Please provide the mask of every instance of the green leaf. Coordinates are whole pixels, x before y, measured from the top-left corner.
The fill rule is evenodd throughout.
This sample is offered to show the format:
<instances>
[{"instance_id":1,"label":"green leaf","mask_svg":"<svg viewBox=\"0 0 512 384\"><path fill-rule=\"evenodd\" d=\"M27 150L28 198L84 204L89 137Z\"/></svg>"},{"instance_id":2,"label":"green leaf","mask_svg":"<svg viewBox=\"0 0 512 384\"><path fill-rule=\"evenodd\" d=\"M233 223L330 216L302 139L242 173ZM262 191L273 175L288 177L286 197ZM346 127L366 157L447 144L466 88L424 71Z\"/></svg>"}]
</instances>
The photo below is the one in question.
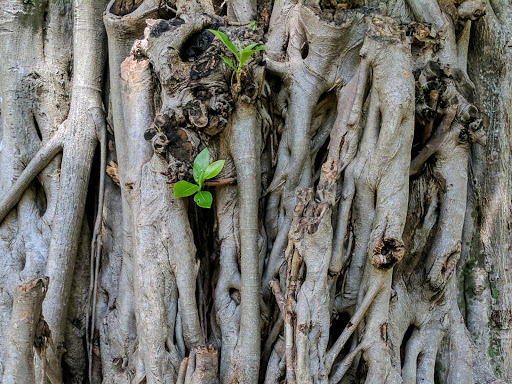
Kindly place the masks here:
<instances>
[{"instance_id":1,"label":"green leaf","mask_svg":"<svg viewBox=\"0 0 512 384\"><path fill-rule=\"evenodd\" d=\"M252 54L252 51L248 50L250 51L243 51L240 56L240 61L242 67L248 59Z\"/></svg>"},{"instance_id":2,"label":"green leaf","mask_svg":"<svg viewBox=\"0 0 512 384\"><path fill-rule=\"evenodd\" d=\"M209 155L208 148L204 148L196 157L194 161L193 168L193 175L194 179L199 186L201 190L204 179L204 173L209 164Z\"/></svg>"},{"instance_id":3,"label":"green leaf","mask_svg":"<svg viewBox=\"0 0 512 384\"><path fill-rule=\"evenodd\" d=\"M198 185L200 181L200 177L202 170L202 169L194 164L193 171L193 177L197 184L198 182Z\"/></svg>"},{"instance_id":4,"label":"green leaf","mask_svg":"<svg viewBox=\"0 0 512 384\"><path fill-rule=\"evenodd\" d=\"M174 197L186 197L190 196L199 190L199 186L183 180L182 181L178 181L174 186Z\"/></svg>"},{"instance_id":5,"label":"green leaf","mask_svg":"<svg viewBox=\"0 0 512 384\"><path fill-rule=\"evenodd\" d=\"M252 44L245 48L244 49L241 54L240 57L240 62L242 66L246 61L247 61L250 56L256 52L267 49L262 45L259 46L254 49L251 49L256 45L258 45L258 43L254 44Z\"/></svg>"},{"instance_id":6,"label":"green leaf","mask_svg":"<svg viewBox=\"0 0 512 384\"><path fill-rule=\"evenodd\" d=\"M238 61L239 57L239 56L236 48L234 44L230 42L229 38L223 33L223 32L215 30L209 29L207 30L216 36L216 37L220 39L227 48L234 54Z\"/></svg>"},{"instance_id":7,"label":"green leaf","mask_svg":"<svg viewBox=\"0 0 512 384\"><path fill-rule=\"evenodd\" d=\"M224 166L225 160L219 160L210 164L205 171L204 179L210 179L218 175Z\"/></svg>"},{"instance_id":8,"label":"green leaf","mask_svg":"<svg viewBox=\"0 0 512 384\"><path fill-rule=\"evenodd\" d=\"M219 56L235 71L237 71L237 69L232 62L232 61L225 57L221 55Z\"/></svg>"},{"instance_id":9,"label":"green leaf","mask_svg":"<svg viewBox=\"0 0 512 384\"><path fill-rule=\"evenodd\" d=\"M197 170L203 171L207 168L210 163L210 155L208 151L208 148L205 148L197 155L194 161L194 170L199 169ZM194 175L194 180L196 180L197 181L195 176ZM202 172L198 172L198 176L200 173Z\"/></svg>"},{"instance_id":10,"label":"green leaf","mask_svg":"<svg viewBox=\"0 0 512 384\"><path fill-rule=\"evenodd\" d=\"M262 45L259 46L254 49L251 49L250 51L251 55L256 52L261 51L266 49L266 47Z\"/></svg>"},{"instance_id":11,"label":"green leaf","mask_svg":"<svg viewBox=\"0 0 512 384\"><path fill-rule=\"evenodd\" d=\"M212 204L213 199L211 193L207 191L200 191L199 193L198 191L194 197L194 200L197 204L199 207L206 208L210 208Z\"/></svg>"},{"instance_id":12,"label":"green leaf","mask_svg":"<svg viewBox=\"0 0 512 384\"><path fill-rule=\"evenodd\" d=\"M251 44L244 48L244 52L246 50L250 50L257 46L260 43L255 43Z\"/></svg>"},{"instance_id":13,"label":"green leaf","mask_svg":"<svg viewBox=\"0 0 512 384\"><path fill-rule=\"evenodd\" d=\"M201 170L201 173L200 174L198 183L200 188L201 189L203 185L205 178L205 170Z\"/></svg>"}]
</instances>

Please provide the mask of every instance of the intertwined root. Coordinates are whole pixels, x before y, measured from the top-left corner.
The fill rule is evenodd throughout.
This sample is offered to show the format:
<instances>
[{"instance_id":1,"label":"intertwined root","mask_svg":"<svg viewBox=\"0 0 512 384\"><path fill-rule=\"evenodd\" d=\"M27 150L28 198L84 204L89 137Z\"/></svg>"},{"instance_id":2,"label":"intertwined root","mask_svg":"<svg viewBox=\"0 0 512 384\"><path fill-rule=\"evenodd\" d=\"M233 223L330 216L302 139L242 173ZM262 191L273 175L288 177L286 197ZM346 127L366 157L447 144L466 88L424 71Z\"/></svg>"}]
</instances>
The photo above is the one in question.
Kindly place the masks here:
<instances>
[{"instance_id":1,"label":"intertwined root","mask_svg":"<svg viewBox=\"0 0 512 384\"><path fill-rule=\"evenodd\" d=\"M252 1L227 1L228 20L218 17L210 0L164 2L173 20L149 19L160 15L155 1L111 2L105 21L110 39L111 101L118 156L117 181L121 189L122 241L119 293L109 286L99 306L104 313L95 316L101 253L102 191L93 236L90 295L86 329L90 370L99 371L97 346L100 342L106 382L129 381L200 383L232 382L254 383L265 376L265 382L336 383L365 371L367 384L425 380L432 382L436 358L444 359L443 338L450 334L456 369L443 373L446 382L471 381L470 344L455 302L454 276L461 249L461 233L465 215L467 160L470 143L485 143L482 122L465 66L471 21L483 15L482 2L464 1L449 18L434 0L408 1L412 11L431 24L409 24L408 37L395 20L356 7L358 2L307 1L298 3L286 0L274 3L277 13L267 35L267 69L279 78L266 77L261 54L255 55L236 75L218 58L232 53L205 29L217 28L242 45L261 42L265 28L264 8L256 32L249 26L256 10ZM44 144L0 205L0 220L19 202L20 217L33 208L34 187L21 197L31 180L62 150L63 160L59 188L48 189L48 218L55 217L47 268L53 280L47 299L49 324L55 329L56 349L48 351L48 377L59 383L67 304L92 157L97 140L101 140L101 172L105 166L105 118L100 95L101 50L96 50L93 67L78 73L70 114L53 138L43 131ZM192 178L192 159L207 145L213 158L227 160L220 179L206 185L214 194L214 213L199 212L172 194L173 183ZM77 24L91 12L99 15L98 1L77 4ZM84 32L103 29L77 28L77 41L87 43ZM412 194L408 217L415 217L406 231L407 199ZM143 35L126 58L132 40ZM104 314L100 336L95 328ZM400 345L407 351L402 367ZM270 300L272 290L278 306Z\"/></svg>"}]
</instances>

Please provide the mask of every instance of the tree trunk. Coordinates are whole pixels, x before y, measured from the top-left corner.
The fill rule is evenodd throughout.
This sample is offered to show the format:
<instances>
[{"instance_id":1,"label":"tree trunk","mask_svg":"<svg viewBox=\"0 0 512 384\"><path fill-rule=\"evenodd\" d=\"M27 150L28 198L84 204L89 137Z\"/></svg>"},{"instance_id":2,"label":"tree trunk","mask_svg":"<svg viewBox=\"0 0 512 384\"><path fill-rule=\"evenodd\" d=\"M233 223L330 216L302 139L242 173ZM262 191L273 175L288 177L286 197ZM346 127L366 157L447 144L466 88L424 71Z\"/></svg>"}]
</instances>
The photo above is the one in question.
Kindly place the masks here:
<instances>
[{"instance_id":1,"label":"tree trunk","mask_svg":"<svg viewBox=\"0 0 512 384\"><path fill-rule=\"evenodd\" d=\"M0 96L0 253L3 266L0 283L0 380L4 383L289 383L442 384L512 382L510 237L512 225L512 143L509 116L512 112L511 2L487 0L230 0L0 0ZM202 184L195 159L207 147L210 161L225 160L222 171ZM193 197L177 197L179 181L198 182L203 192ZM210 210L195 201L209 193L214 199ZM208 30L224 33L224 41Z\"/></svg>"}]
</instances>

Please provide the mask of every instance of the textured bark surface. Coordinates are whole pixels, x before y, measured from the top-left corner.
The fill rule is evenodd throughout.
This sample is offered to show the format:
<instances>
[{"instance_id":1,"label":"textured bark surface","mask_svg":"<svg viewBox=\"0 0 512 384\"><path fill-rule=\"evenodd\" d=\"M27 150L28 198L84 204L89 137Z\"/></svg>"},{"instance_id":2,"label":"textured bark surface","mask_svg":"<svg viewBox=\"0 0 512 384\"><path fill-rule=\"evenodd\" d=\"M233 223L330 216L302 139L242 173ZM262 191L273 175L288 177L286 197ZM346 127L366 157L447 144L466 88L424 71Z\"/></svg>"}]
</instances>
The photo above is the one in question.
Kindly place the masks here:
<instances>
[{"instance_id":1,"label":"textured bark surface","mask_svg":"<svg viewBox=\"0 0 512 384\"><path fill-rule=\"evenodd\" d=\"M512 112L512 3L508 0L275 0L0 0L0 211L0 380L4 383L289 383L442 384L512 382L511 310L512 134L509 117ZM192 198L174 198L173 187L180 180L193 181L193 161L202 149L209 148L210 161L225 160L224 170L204 186L214 196L211 210L197 207ZM238 64L237 57L207 29L222 31L238 48L258 43L266 45L235 72L222 57Z\"/></svg>"},{"instance_id":2,"label":"textured bark surface","mask_svg":"<svg viewBox=\"0 0 512 384\"><path fill-rule=\"evenodd\" d=\"M3 376L3 383L19 383L17 382L35 383L34 356L34 349L36 349L39 355L44 357L47 345L47 340L51 340L51 336L48 331L48 326L42 316L42 304L48 288L48 278L39 278L17 287L15 291L10 327L11 331L9 341L6 346L7 354L6 369Z\"/></svg>"}]
</instances>

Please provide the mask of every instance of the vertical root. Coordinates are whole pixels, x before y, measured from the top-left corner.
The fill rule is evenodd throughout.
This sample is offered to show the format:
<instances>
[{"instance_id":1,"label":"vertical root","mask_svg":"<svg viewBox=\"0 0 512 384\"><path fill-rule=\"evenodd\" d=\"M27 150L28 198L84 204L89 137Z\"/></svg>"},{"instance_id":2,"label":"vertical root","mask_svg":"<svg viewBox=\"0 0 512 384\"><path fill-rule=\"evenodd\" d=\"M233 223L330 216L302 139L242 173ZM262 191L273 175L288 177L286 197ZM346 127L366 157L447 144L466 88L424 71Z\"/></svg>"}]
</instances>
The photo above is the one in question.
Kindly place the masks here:
<instances>
[{"instance_id":1,"label":"vertical root","mask_svg":"<svg viewBox=\"0 0 512 384\"><path fill-rule=\"evenodd\" d=\"M232 368L236 355L235 351L238 338L240 323L240 300L239 295L241 282L238 261L239 249L238 230L236 224L238 220L238 192L236 186L217 187L214 201L216 217L217 237L220 243L219 250L219 274L214 294L215 308L217 319L221 332L222 346L221 344L220 374L221 382L228 382L232 380L233 372ZM236 289L236 296L230 294L231 289Z\"/></svg>"},{"instance_id":2,"label":"vertical root","mask_svg":"<svg viewBox=\"0 0 512 384\"><path fill-rule=\"evenodd\" d=\"M335 384L339 383L345 374L351 366L355 358L363 349L368 348L364 342L360 342L356 347L347 354L341 362L336 368L335 372L333 373L329 379L329 384Z\"/></svg>"},{"instance_id":3,"label":"vertical root","mask_svg":"<svg viewBox=\"0 0 512 384\"><path fill-rule=\"evenodd\" d=\"M424 336L424 332L417 328L415 328L407 343L405 347L405 358L403 363L402 372L402 377L405 383L415 383L417 380L417 365L418 357L426 341Z\"/></svg>"},{"instance_id":4,"label":"vertical root","mask_svg":"<svg viewBox=\"0 0 512 384\"><path fill-rule=\"evenodd\" d=\"M47 347L44 345L35 345L36 336L42 337L36 333L40 327L42 307L42 304L47 291L49 278L38 278L22 285L16 288L9 332L9 339L3 383L18 383L35 384L34 357L34 345L40 351Z\"/></svg>"},{"instance_id":5,"label":"vertical root","mask_svg":"<svg viewBox=\"0 0 512 384\"><path fill-rule=\"evenodd\" d=\"M264 345L262 355L262 367L267 367L270 358L273 350L274 345L279 336L283 330L284 322L284 317L281 312L271 331Z\"/></svg>"},{"instance_id":6,"label":"vertical root","mask_svg":"<svg viewBox=\"0 0 512 384\"><path fill-rule=\"evenodd\" d=\"M261 187L259 170L260 164L261 140L260 127L255 106L250 104L246 105L238 102L233 119L233 134L230 149L236 167L240 205L240 214L239 219L241 255L241 280L240 333L237 347L238 349L241 374L241 380L245 383L256 383L259 376L260 350L260 300L261 278L258 241L259 235L258 205Z\"/></svg>"},{"instance_id":7,"label":"vertical root","mask_svg":"<svg viewBox=\"0 0 512 384\"><path fill-rule=\"evenodd\" d=\"M194 372L192 376L192 384L213 384L218 382L217 378L218 364L218 351L212 346L202 346L195 349L195 367Z\"/></svg>"},{"instance_id":8,"label":"vertical root","mask_svg":"<svg viewBox=\"0 0 512 384\"><path fill-rule=\"evenodd\" d=\"M339 274L349 261L350 246L347 250L348 252L343 252L344 248L345 238L349 228L349 222L352 203L355 193L355 188L354 181L350 175L347 175L344 181L344 185L341 199L333 241L333 249L329 271L333 275Z\"/></svg>"},{"instance_id":9,"label":"vertical root","mask_svg":"<svg viewBox=\"0 0 512 384\"><path fill-rule=\"evenodd\" d=\"M372 281L357 309L344 330L326 354L325 363L326 371L329 372L336 358L360 323L373 303L375 298L382 288L382 280L375 281Z\"/></svg>"},{"instance_id":10,"label":"vertical root","mask_svg":"<svg viewBox=\"0 0 512 384\"><path fill-rule=\"evenodd\" d=\"M267 364L264 384L274 384L279 382L279 380L283 375L285 370L284 343L282 339L279 339L276 344L271 354L268 365Z\"/></svg>"},{"instance_id":11,"label":"vertical root","mask_svg":"<svg viewBox=\"0 0 512 384\"><path fill-rule=\"evenodd\" d=\"M184 384L185 382L185 378L188 365L189 358L187 357L186 357L181 361L177 378L176 383L177 384Z\"/></svg>"},{"instance_id":12,"label":"vertical root","mask_svg":"<svg viewBox=\"0 0 512 384\"><path fill-rule=\"evenodd\" d=\"M91 243L90 280L89 293L87 301L86 336L87 340L87 350L89 366L89 381L92 382L93 356L93 351L96 316L96 304L99 270L101 262L102 240L101 227L103 219L104 200L105 192L105 175L106 171L107 145L106 129L105 122L100 120L96 126L100 145L100 168L98 205L93 233ZM91 322L91 327L89 330L89 322Z\"/></svg>"}]
</instances>

